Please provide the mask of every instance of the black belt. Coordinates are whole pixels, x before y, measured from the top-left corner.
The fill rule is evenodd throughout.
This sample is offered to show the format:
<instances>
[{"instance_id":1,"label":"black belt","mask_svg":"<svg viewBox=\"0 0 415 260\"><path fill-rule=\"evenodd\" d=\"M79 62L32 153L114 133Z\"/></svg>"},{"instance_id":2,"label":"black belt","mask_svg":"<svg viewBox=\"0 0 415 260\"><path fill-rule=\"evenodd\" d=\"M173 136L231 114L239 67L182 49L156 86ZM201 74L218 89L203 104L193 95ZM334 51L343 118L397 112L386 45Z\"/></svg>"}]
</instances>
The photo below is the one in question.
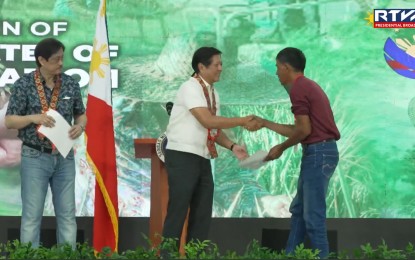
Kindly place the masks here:
<instances>
[{"instance_id":1,"label":"black belt","mask_svg":"<svg viewBox=\"0 0 415 260\"><path fill-rule=\"evenodd\" d=\"M302 144L302 147L305 148L311 145L314 145L324 143L334 142L337 141L333 138L331 138L329 139L323 140L318 142L306 144Z\"/></svg>"},{"instance_id":2,"label":"black belt","mask_svg":"<svg viewBox=\"0 0 415 260\"><path fill-rule=\"evenodd\" d=\"M42 146L36 145L35 145L28 143L23 142L23 146L24 145L31 148L39 151L42 152L50 154L55 153L55 150L51 148L47 148Z\"/></svg>"}]
</instances>

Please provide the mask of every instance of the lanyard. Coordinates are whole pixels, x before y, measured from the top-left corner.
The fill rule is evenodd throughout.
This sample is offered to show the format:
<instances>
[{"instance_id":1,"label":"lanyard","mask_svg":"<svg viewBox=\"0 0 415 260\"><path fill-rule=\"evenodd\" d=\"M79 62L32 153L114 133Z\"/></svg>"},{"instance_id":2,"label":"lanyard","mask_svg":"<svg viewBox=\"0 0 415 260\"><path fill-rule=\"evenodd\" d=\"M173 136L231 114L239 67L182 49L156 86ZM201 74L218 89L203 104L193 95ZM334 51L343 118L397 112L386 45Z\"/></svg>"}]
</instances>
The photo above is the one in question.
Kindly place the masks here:
<instances>
[{"instance_id":1,"label":"lanyard","mask_svg":"<svg viewBox=\"0 0 415 260\"><path fill-rule=\"evenodd\" d=\"M51 100L50 104L48 104L45 93L43 84L41 79L41 75L39 69L37 69L34 74L34 78L42 109L42 114L47 112L50 108L56 110L57 105L61 86L61 80L60 76L57 76L55 87L53 88ZM38 133L40 139L44 140L44 135ZM37 128L41 127L40 126L39 124Z\"/></svg>"},{"instance_id":2,"label":"lanyard","mask_svg":"<svg viewBox=\"0 0 415 260\"><path fill-rule=\"evenodd\" d=\"M216 100L213 85L212 88L212 101L211 103L210 97L207 86L200 76L197 73L194 77L197 79L201 86L203 90L207 103L208 108L212 115L216 115L217 108L216 105ZM218 157L217 150L216 151L215 141L217 137L218 137L220 133L220 129L208 129L207 142L207 146L210 154L212 158L214 158Z\"/></svg>"}]
</instances>

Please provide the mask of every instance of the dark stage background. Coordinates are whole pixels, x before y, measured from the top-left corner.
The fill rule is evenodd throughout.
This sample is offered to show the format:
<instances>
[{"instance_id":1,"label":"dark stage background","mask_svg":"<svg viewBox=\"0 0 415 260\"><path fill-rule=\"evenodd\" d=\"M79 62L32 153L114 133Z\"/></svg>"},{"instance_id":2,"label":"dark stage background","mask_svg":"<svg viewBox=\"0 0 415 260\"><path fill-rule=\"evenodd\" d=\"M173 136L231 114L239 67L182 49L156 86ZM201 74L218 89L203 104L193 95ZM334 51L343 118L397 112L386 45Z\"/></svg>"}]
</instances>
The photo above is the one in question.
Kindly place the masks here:
<instances>
[{"instance_id":1,"label":"dark stage background","mask_svg":"<svg viewBox=\"0 0 415 260\"><path fill-rule=\"evenodd\" d=\"M415 219L328 219L328 233L331 252L338 252L360 248L360 246L370 242L373 247L381 243L383 238L390 249L403 249L410 243L415 244ZM256 238L263 246L280 250L284 247L289 232L289 219L251 218L213 218L209 239L218 245L219 250L223 253L227 250L232 250L239 254L244 254L247 245ZM141 218L121 217L119 223L119 251L132 250L139 246L149 246L142 234L148 236L149 224L149 219L145 217ZM19 239L20 217L0 217L0 244L12 239ZM45 217L43 221L41 239L45 246L50 246L56 244L55 227L55 217ZM92 235L93 217L79 217L77 221L78 225L78 242L85 242L92 243Z\"/></svg>"}]
</instances>

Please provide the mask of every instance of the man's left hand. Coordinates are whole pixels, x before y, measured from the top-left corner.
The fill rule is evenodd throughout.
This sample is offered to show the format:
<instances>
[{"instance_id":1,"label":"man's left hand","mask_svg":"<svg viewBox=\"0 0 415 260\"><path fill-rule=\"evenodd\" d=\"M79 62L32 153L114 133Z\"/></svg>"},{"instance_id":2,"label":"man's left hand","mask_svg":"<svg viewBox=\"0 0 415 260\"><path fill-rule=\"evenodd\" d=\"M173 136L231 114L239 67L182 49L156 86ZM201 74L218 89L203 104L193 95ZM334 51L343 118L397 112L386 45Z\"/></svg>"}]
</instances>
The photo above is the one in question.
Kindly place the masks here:
<instances>
[{"instance_id":1,"label":"man's left hand","mask_svg":"<svg viewBox=\"0 0 415 260\"><path fill-rule=\"evenodd\" d=\"M239 161L240 160L246 159L249 155L248 154L245 146L240 146L242 145L235 144L233 147L232 151L236 157L237 157Z\"/></svg>"},{"instance_id":2,"label":"man's left hand","mask_svg":"<svg viewBox=\"0 0 415 260\"><path fill-rule=\"evenodd\" d=\"M83 132L84 131L82 126L78 124L76 124L72 126L69 132L69 136L71 139L75 139L79 137Z\"/></svg>"},{"instance_id":3,"label":"man's left hand","mask_svg":"<svg viewBox=\"0 0 415 260\"><path fill-rule=\"evenodd\" d=\"M280 143L279 145L274 146L269 152L264 161L268 161L277 159L282 155L284 151L284 150Z\"/></svg>"}]
</instances>

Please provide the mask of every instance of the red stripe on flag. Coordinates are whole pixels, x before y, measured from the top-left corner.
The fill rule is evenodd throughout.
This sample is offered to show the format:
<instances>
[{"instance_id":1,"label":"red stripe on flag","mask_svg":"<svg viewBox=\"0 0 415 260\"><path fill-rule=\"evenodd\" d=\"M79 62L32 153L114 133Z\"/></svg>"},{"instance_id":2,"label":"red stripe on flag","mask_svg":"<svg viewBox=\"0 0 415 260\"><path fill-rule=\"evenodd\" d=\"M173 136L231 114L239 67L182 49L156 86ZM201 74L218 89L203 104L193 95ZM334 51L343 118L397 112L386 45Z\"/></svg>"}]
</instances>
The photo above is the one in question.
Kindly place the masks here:
<instances>
[{"instance_id":1,"label":"red stripe on flag","mask_svg":"<svg viewBox=\"0 0 415 260\"><path fill-rule=\"evenodd\" d=\"M118 251L118 205L117 182L116 157L113 122L113 114L112 107L102 100L92 95L88 95L88 100L86 114L87 114L88 122L86 129L87 139L87 154L90 165L93 169L96 176L95 201L93 237L93 245L96 251L101 252L103 247L109 247L114 251Z\"/></svg>"}]
</instances>

